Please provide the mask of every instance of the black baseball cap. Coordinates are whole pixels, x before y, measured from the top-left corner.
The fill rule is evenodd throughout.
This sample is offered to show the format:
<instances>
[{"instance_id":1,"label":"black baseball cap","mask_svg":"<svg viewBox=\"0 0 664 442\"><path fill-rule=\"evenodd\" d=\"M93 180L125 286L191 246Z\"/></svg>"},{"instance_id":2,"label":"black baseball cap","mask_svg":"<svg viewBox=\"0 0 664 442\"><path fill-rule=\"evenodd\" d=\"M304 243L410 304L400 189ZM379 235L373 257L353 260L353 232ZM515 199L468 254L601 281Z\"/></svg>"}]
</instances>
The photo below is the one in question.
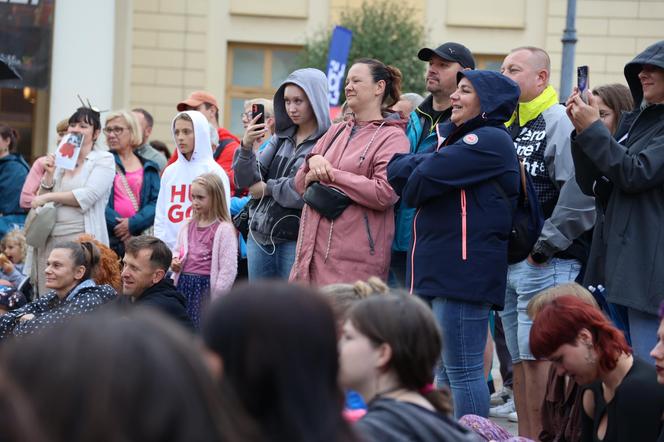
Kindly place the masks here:
<instances>
[{"instance_id":1,"label":"black baseball cap","mask_svg":"<svg viewBox=\"0 0 664 442\"><path fill-rule=\"evenodd\" d=\"M418 53L418 58L423 61L430 61L434 54L443 59L459 63L464 68L475 69L475 61L470 50L468 48L461 44L453 42L447 42L435 49L427 48L422 48Z\"/></svg>"}]
</instances>

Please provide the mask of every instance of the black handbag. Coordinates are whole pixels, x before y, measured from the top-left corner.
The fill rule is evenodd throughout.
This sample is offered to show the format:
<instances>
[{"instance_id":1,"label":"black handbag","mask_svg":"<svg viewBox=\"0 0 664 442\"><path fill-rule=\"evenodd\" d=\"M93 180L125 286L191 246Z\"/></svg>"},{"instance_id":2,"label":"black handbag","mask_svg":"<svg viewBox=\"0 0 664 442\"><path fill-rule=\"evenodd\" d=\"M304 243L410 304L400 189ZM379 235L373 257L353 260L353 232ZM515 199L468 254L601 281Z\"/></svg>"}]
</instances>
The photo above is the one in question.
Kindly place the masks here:
<instances>
[{"instance_id":1,"label":"black handbag","mask_svg":"<svg viewBox=\"0 0 664 442\"><path fill-rule=\"evenodd\" d=\"M250 219L249 209L252 204L252 200L250 200L240 211L231 218L235 227L245 240L246 241L248 237L249 231L249 217Z\"/></svg>"},{"instance_id":2,"label":"black handbag","mask_svg":"<svg viewBox=\"0 0 664 442\"><path fill-rule=\"evenodd\" d=\"M352 202L351 198L347 196L344 192L332 187L323 185L318 182L312 182L307 188L303 196L305 203L324 217L331 220L337 219Z\"/></svg>"},{"instance_id":3,"label":"black handbag","mask_svg":"<svg viewBox=\"0 0 664 442\"><path fill-rule=\"evenodd\" d=\"M303 195L303 199L305 203L324 217L331 220L338 218L343 212L352 202L352 201L345 193L338 189L324 185L317 181L309 184ZM324 150L320 155L324 156L337 138L343 131L345 126L341 124L341 128L335 134Z\"/></svg>"}]
</instances>

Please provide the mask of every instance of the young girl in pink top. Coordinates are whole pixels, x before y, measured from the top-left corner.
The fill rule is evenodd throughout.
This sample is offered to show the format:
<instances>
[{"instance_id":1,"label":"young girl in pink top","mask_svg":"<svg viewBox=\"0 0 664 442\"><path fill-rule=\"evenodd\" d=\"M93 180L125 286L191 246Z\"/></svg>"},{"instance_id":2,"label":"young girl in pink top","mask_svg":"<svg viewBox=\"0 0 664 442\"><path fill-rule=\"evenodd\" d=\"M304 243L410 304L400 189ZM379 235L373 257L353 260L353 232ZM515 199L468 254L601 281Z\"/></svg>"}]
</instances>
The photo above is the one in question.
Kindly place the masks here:
<instances>
[{"instance_id":1,"label":"young girl in pink top","mask_svg":"<svg viewBox=\"0 0 664 442\"><path fill-rule=\"evenodd\" d=\"M237 274L237 233L228 213L225 189L219 175L212 173L205 173L194 179L191 186L192 218L183 224L179 231L171 269L177 273L175 277L176 287L187 299L187 310L196 328L200 327L201 313L211 298L217 297L231 288Z\"/></svg>"}]
</instances>

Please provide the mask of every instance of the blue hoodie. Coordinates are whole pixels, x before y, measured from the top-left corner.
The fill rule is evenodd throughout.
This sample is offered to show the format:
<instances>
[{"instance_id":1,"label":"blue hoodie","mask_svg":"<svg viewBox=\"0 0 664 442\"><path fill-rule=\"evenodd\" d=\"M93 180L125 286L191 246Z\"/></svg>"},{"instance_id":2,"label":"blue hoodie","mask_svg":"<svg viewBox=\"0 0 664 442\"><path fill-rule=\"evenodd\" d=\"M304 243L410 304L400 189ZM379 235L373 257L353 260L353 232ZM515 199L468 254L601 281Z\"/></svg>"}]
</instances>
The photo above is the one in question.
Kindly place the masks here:
<instances>
[{"instance_id":1,"label":"blue hoodie","mask_svg":"<svg viewBox=\"0 0 664 442\"><path fill-rule=\"evenodd\" d=\"M11 153L0 159L0 181L2 184L2 191L0 199L0 216L7 215L20 215L25 214L25 210L19 206L19 200L21 191L29 170L29 166L20 154Z\"/></svg>"},{"instance_id":2,"label":"blue hoodie","mask_svg":"<svg viewBox=\"0 0 664 442\"><path fill-rule=\"evenodd\" d=\"M459 72L458 80L465 76L472 84L480 99L481 114L457 127L452 123L437 126L439 145L435 153L397 154L388 165L388 178L392 186L408 206L418 208L413 223L413 239L410 246L407 278L411 291L426 297L443 297L462 301L490 303L494 308L503 309L507 268L507 245L519 188L519 165L513 142L504 125L513 113L518 101L520 91L516 83L499 73L479 70ZM507 203L498 186L509 196L511 205Z\"/></svg>"}]
</instances>

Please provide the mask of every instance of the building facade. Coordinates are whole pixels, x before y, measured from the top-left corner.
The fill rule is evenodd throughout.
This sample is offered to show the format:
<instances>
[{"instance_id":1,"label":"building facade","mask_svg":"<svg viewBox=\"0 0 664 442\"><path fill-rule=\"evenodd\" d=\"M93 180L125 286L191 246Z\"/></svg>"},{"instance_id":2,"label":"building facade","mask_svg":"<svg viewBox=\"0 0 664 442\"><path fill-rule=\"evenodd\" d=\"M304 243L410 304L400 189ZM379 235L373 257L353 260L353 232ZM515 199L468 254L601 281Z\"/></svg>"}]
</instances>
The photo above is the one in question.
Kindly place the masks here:
<instances>
[{"instance_id":1,"label":"building facade","mask_svg":"<svg viewBox=\"0 0 664 442\"><path fill-rule=\"evenodd\" d=\"M308 37L333 26L341 11L357 8L362 0L97 0L55 0L50 88L37 91L32 113L32 144L29 156L34 157L54 149L55 123L68 115L79 105L77 93L102 110L123 108L144 107L156 117L153 137L174 147L169 128L178 102L194 90L205 89L216 95L221 106L220 124L241 135L240 115L245 98L270 97L292 68L296 54ZM445 41L458 41L469 47L477 57L480 68L497 69L505 55L514 47L529 45L542 47L550 53L552 61L552 85L559 87L562 52L561 38L565 24L567 0L406 0L414 9L426 32L428 43L435 46ZM664 38L664 0L577 0L577 42L575 63L590 65L590 86L623 81L623 65L648 45ZM35 0L16 3L40 3Z\"/></svg>"}]
</instances>

